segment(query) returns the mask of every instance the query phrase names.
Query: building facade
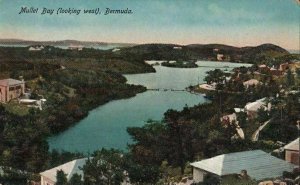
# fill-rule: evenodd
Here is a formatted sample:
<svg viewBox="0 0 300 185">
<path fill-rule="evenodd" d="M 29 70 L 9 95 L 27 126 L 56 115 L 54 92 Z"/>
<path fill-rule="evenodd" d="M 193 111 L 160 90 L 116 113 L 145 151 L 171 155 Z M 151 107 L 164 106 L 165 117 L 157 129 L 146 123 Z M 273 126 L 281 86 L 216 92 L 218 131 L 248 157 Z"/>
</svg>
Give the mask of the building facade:
<svg viewBox="0 0 300 185">
<path fill-rule="evenodd" d="M 8 102 L 13 99 L 17 98 L 24 94 L 25 90 L 25 83 L 23 80 L 21 81 L 9 78 L 10 79 L 6 79 L 0 80 L 0 102 L 4 103 Z"/>
<path fill-rule="evenodd" d="M 297 139 L 293 141 L 285 146 L 284 145 L 285 155 L 285 160 L 296 165 L 299 165 L 299 157 L 300 159 L 299 152 L 299 138 L 297 138 Z"/>
</svg>

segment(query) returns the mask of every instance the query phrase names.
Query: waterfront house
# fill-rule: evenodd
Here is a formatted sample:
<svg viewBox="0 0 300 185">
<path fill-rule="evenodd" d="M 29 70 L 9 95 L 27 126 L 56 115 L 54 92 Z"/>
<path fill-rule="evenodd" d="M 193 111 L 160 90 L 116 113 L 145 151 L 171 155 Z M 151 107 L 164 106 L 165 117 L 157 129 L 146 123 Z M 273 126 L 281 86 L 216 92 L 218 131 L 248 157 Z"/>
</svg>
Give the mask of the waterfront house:
<svg viewBox="0 0 300 185">
<path fill-rule="evenodd" d="M 44 49 L 44 46 L 31 46 L 31 48 L 30 46 L 28 50 L 31 51 L 40 51 Z"/>
<path fill-rule="evenodd" d="M 222 54 L 217 54 L 217 60 L 219 61 L 223 61 L 224 59 L 224 55 Z"/>
<path fill-rule="evenodd" d="M 111 51 L 114 52 L 120 51 L 120 49 L 119 48 L 115 48 Z"/>
<path fill-rule="evenodd" d="M 201 84 L 200 83 L 199 88 L 210 91 L 215 91 L 216 89 L 216 83 L 209 84 L 203 83 L 205 84 Z"/>
<path fill-rule="evenodd" d="M 173 49 L 181 50 L 182 48 L 183 47 L 175 46 L 174 45 Z"/>
<path fill-rule="evenodd" d="M 82 175 L 81 176 L 83 179 L 83 172 L 81 169 L 85 164 L 87 160 L 87 158 L 80 158 L 82 159 L 77 159 L 66 163 L 61 165 L 45 171 L 40 173 L 41 179 L 41 185 L 55 185 L 56 181 L 56 179 L 57 171 L 62 170 L 67 176 L 66 175 L 68 182 L 74 174 Z"/>
<path fill-rule="evenodd" d="M 21 81 L 9 78 L 10 79 L 6 79 L 0 80 L 0 102 L 5 103 L 13 99 L 18 98 L 23 94 L 24 94 L 25 90 L 25 83 L 23 80 Z"/>
<path fill-rule="evenodd" d="M 295 165 L 281 159 L 275 157 L 263 151 L 259 150 L 254 150 L 252 151 L 248 151 L 232 153 L 220 155 L 207 159 L 192 163 L 190 164 L 193 168 L 193 179 L 196 183 L 203 182 L 205 175 L 209 174 L 220 178 L 226 175 L 231 175 L 238 174 L 242 171 L 246 171 L 250 178 L 258 180 L 280 177 L 285 170 L 291 172 L 295 167 Z"/>
<path fill-rule="evenodd" d="M 288 144 L 284 146 L 285 156 L 285 160 L 296 165 L 299 165 L 299 138 L 296 139 Z"/>
<path fill-rule="evenodd" d="M 72 45 L 72 44 L 67 48 L 71 50 L 76 50 L 81 51 L 83 48 L 83 46 L 79 45 Z"/>
</svg>

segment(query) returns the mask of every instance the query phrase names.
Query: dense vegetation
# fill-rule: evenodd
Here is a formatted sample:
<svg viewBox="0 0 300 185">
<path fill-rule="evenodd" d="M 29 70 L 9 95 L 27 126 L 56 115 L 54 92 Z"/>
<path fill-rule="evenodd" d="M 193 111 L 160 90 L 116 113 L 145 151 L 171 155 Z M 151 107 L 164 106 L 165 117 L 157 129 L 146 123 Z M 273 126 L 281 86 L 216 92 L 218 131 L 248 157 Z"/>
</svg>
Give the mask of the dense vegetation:
<svg viewBox="0 0 300 185">
<path fill-rule="evenodd" d="M 0 107 L 0 166 L 4 167 L 5 175 L 0 174 L 0 183 L 23 184 L 27 179 L 38 180 L 38 172 L 45 170 L 76 158 L 84 157 L 82 154 L 62 153 L 55 151 L 49 152 L 46 138 L 51 134 L 60 132 L 86 116 L 88 111 L 95 107 L 114 99 L 127 98 L 145 90 L 143 86 L 128 85 L 122 74 L 131 73 L 153 72 L 155 70 L 143 61 L 148 59 L 165 60 L 187 60 L 204 59 L 215 60 L 215 49 L 229 56 L 231 61 L 238 61 L 258 63 L 263 62 L 271 62 L 278 66 L 277 60 L 293 60 L 300 56 L 288 56 L 285 50 L 273 45 L 264 45 L 256 47 L 238 48 L 221 45 L 195 45 L 183 46 L 180 50 L 174 49 L 175 45 L 150 44 L 124 48 L 117 52 L 86 49 L 79 51 L 64 50 L 52 47 L 46 47 L 41 51 L 29 52 L 27 48 L 0 48 L 0 78 L 18 78 L 22 75 L 26 82 L 26 88 L 30 89 L 32 97 L 48 99 L 42 111 L 20 107 L 22 113 L 9 109 L 10 103 Z M 284 143 L 294 139 L 297 133 L 295 122 L 298 118 L 300 107 L 297 95 L 281 93 L 281 89 L 288 91 L 299 88 L 299 76 L 289 72 L 283 78 L 277 79 L 266 75 L 261 77 L 262 84 L 255 87 L 245 88 L 242 82 L 253 78 L 256 66 L 249 68 L 237 68 L 230 78 L 239 80 L 226 80 L 227 74 L 219 70 L 209 71 L 205 80 L 210 83 L 217 82 L 217 90 L 209 94 L 213 102 L 192 107 L 185 107 L 182 111 L 168 110 L 162 120 L 152 121 L 142 127 L 134 127 L 126 129 L 134 141 L 129 147 L 128 153 L 112 150 L 100 150 L 95 152 L 84 167 L 84 182 L 77 176 L 67 183 L 63 172 L 57 172 L 61 184 L 108 184 L 117 184 L 125 179 L 124 171 L 128 172 L 129 177 L 133 183 L 142 184 L 155 184 L 179 181 L 181 177 L 190 174 L 189 162 L 206 158 L 225 153 L 255 149 L 270 151 L 278 147 L 275 143 L 280 137 Z M 241 113 L 238 117 L 241 128 L 245 130 L 245 139 L 235 139 L 236 130 L 233 124 L 223 128 L 220 120 L 220 116 L 233 112 L 233 108 L 245 106 L 247 102 L 253 101 L 266 96 L 274 105 L 270 114 L 261 111 L 254 120 L 247 120 L 246 115 Z M 271 118 L 274 120 L 262 131 L 260 141 L 252 142 L 251 136 L 261 123 Z M 106 175 L 105 179 L 99 178 L 99 174 Z"/>
<path fill-rule="evenodd" d="M 223 54 L 226 61 L 238 62 L 251 63 L 257 64 L 258 63 L 262 63 L 262 61 L 271 61 L 275 57 L 283 56 L 289 54 L 287 51 L 280 47 L 272 44 L 265 44 L 255 47 L 244 47 L 240 48 L 231 46 L 216 44 L 211 44 L 203 45 L 197 44 L 182 46 L 170 44 L 147 44 L 143 45 L 139 45 L 128 48 L 125 48 L 120 51 L 126 52 L 131 55 L 138 55 L 147 60 L 166 60 L 185 61 L 204 60 L 208 60 L 217 61 L 217 54 Z M 174 49 L 174 47 L 181 47 L 181 49 Z"/>
<path fill-rule="evenodd" d="M 111 100 L 130 97 L 138 93 L 145 91 L 145 87 L 126 84 L 126 79 L 119 73 L 131 73 L 148 72 L 153 71 L 153 68 L 142 61 L 136 60 L 132 57 L 126 57 L 126 55 L 113 55 L 111 51 L 104 51 L 92 49 L 85 49 L 79 52 L 51 47 L 46 47 L 41 51 L 28 51 L 28 48 L 0 48 L 0 56 L 2 59 L 0 62 L 1 78 L 5 78 L 9 77 L 17 79 L 21 76 L 27 81 L 26 85 L 35 97 L 42 97 L 48 100 L 43 112 L 37 115 L 40 118 L 47 124 L 50 129 L 51 133 L 57 133 L 67 128 L 75 122 L 86 116 L 88 111 Z"/>
</svg>

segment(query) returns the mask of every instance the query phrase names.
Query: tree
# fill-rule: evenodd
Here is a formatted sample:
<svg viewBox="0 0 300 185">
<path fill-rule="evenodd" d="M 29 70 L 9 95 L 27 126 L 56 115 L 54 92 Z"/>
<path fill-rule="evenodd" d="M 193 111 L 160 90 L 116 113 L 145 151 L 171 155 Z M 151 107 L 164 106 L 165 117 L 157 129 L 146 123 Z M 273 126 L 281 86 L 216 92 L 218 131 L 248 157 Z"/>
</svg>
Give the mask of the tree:
<svg viewBox="0 0 300 185">
<path fill-rule="evenodd" d="M 225 74 L 222 70 L 218 69 L 214 69 L 216 70 L 212 70 L 207 72 L 207 76 L 203 79 L 209 84 L 215 82 L 215 83 L 219 83 L 223 82 L 225 78 Z"/>
<path fill-rule="evenodd" d="M 296 71 L 297 77 L 300 78 L 300 68 L 297 68 Z"/>
<path fill-rule="evenodd" d="M 288 69 L 286 79 L 287 86 L 289 87 L 293 85 L 294 85 L 295 81 L 294 76 L 291 71 L 292 70 Z"/>
<path fill-rule="evenodd" d="M 129 154 L 125 156 L 126 158 L 124 167 L 128 173 L 128 177 L 129 177 L 131 183 L 136 184 L 140 184 L 144 183 L 151 184 L 156 184 L 156 183 L 159 179 L 159 178 L 160 173 L 159 166 L 155 165 L 139 164 L 135 161 L 132 155 Z"/>
<path fill-rule="evenodd" d="M 69 183 L 67 184 L 72 185 L 83 185 L 82 176 L 76 173 L 76 174 L 73 175 L 69 181 Z"/>
<path fill-rule="evenodd" d="M 123 157 L 121 153 L 115 150 L 110 150 L 102 149 L 101 151 L 97 151 L 93 154 L 93 158 L 88 159 L 83 167 L 84 176 L 84 180 L 85 184 L 94 185 L 110 185 L 119 184 L 123 181 L 124 177 L 124 169 L 122 168 L 124 161 Z"/>
<path fill-rule="evenodd" d="M 265 108 L 259 108 L 257 114 L 257 121 L 260 123 L 262 123 L 268 120 L 269 118 L 268 114 L 266 110 L 263 109 Z"/>
<path fill-rule="evenodd" d="M 131 137 L 134 142 L 134 144 L 129 145 L 129 148 L 136 162 L 143 165 L 157 165 L 159 166 L 162 162 L 162 161 L 166 159 L 167 152 L 166 149 L 166 139 L 167 141 L 166 125 L 161 122 L 150 121 L 142 127 L 141 128 L 137 127 L 131 127 L 127 128 L 127 131 Z"/>
<path fill-rule="evenodd" d="M 196 137 L 196 128 L 193 122 L 186 118 L 185 116 L 189 116 L 189 110 L 186 106 L 183 111 L 180 113 L 176 111 L 173 110 L 169 110 L 165 113 L 164 120 L 166 123 L 167 127 L 168 155 L 168 162 L 173 165 L 178 166 L 181 168 L 181 172 L 183 175 L 184 171 L 185 165 L 188 160 L 192 160 L 194 156 L 193 146 L 192 142 Z M 183 116 L 180 115 L 182 114 Z"/>
<path fill-rule="evenodd" d="M 56 181 L 55 185 L 67 185 L 67 176 L 64 172 L 63 170 L 58 170 L 56 176 Z"/>
<path fill-rule="evenodd" d="M 237 112 L 237 121 L 238 121 L 241 128 L 244 128 L 246 126 L 247 122 L 247 113 L 243 112 L 239 112 L 238 114 Z"/>
</svg>

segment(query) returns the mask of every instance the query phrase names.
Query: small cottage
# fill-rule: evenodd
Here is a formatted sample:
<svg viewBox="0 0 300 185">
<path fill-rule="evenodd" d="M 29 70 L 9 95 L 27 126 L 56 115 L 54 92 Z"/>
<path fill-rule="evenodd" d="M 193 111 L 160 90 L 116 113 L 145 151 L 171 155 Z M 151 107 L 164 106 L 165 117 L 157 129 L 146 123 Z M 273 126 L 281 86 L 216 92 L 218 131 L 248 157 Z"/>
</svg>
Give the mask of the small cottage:
<svg viewBox="0 0 300 185">
<path fill-rule="evenodd" d="M 247 114 L 248 118 L 252 118 L 251 119 L 256 117 L 257 115 L 257 111 L 258 113 L 259 109 L 263 109 L 265 111 L 271 111 L 271 105 L 272 107 L 271 103 L 267 103 L 265 98 L 261 98 L 263 99 L 256 100 L 255 102 L 250 102 L 245 105 L 244 110 Z"/>
<path fill-rule="evenodd" d="M 285 160 L 296 165 L 299 165 L 299 156 L 300 158 L 299 153 L 299 138 L 296 139 L 288 144 L 284 146 L 285 156 Z"/>
<path fill-rule="evenodd" d="M 80 159 L 74 160 L 56 167 L 40 173 L 41 177 L 41 185 L 55 185 L 56 181 L 56 177 L 57 171 L 61 170 L 64 171 L 65 174 L 67 174 L 67 180 L 70 180 L 73 175 L 76 174 L 81 175 L 83 178 L 83 172 L 81 169 L 85 164 L 87 160 L 87 158 L 84 158 Z"/>
<path fill-rule="evenodd" d="M 293 171 L 295 165 L 281 159 L 275 157 L 263 151 L 259 150 L 254 150 L 252 151 L 248 151 L 232 153 L 220 155 L 207 159 L 192 163 L 190 164 L 193 168 L 193 179 L 195 183 L 203 182 L 205 175 L 209 174 L 217 177 L 221 177 L 227 175 L 239 174 L 243 170 L 247 171 L 247 173 L 252 179 L 261 180 L 263 179 L 280 177 L 284 171 Z"/>
</svg>

